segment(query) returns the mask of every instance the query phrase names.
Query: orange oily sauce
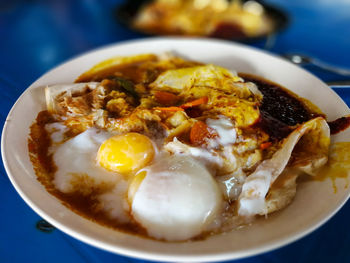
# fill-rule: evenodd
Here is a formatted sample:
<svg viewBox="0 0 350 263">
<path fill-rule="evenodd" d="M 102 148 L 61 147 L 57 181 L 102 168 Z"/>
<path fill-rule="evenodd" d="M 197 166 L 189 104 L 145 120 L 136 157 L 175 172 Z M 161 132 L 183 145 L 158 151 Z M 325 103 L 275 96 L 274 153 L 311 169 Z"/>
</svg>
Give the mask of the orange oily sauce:
<svg viewBox="0 0 350 263">
<path fill-rule="evenodd" d="M 335 193 L 337 192 L 336 181 L 337 178 L 343 178 L 346 182 L 345 189 L 349 186 L 350 162 L 350 142 L 338 142 L 331 145 L 329 155 L 329 159 L 326 165 L 319 169 L 315 176 L 313 176 L 310 180 L 323 181 L 328 178 L 331 178 L 333 188 Z"/>
</svg>

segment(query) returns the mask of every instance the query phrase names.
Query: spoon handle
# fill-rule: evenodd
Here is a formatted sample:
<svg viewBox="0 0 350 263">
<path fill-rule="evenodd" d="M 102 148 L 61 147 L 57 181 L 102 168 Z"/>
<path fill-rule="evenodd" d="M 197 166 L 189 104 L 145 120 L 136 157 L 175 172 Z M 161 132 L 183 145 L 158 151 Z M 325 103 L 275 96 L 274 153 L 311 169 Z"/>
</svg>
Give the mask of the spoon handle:
<svg viewBox="0 0 350 263">
<path fill-rule="evenodd" d="M 346 76 L 350 76 L 350 71 L 349 69 L 345 69 L 340 67 L 329 64 L 322 61 L 320 61 L 317 59 L 313 59 L 309 62 L 314 65 L 325 70 L 341 75 Z"/>
<path fill-rule="evenodd" d="M 350 80 L 346 80 L 342 81 L 336 81 L 326 82 L 327 85 L 333 88 L 338 88 L 336 87 L 343 88 L 350 88 Z"/>
</svg>

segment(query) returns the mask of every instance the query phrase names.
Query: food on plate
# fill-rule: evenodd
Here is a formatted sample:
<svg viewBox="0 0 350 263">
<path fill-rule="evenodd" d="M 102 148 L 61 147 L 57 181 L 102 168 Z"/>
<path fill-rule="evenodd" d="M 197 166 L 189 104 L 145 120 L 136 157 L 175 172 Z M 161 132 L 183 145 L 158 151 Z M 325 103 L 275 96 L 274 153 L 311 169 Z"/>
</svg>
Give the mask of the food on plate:
<svg viewBox="0 0 350 263">
<path fill-rule="evenodd" d="M 216 65 L 199 63 L 168 54 L 144 54 L 126 57 L 117 57 L 101 62 L 77 78 L 74 84 L 56 84 L 45 88 L 47 109 L 40 112 L 32 125 L 28 142 L 30 157 L 39 181 L 66 206 L 85 217 L 112 228 L 164 241 L 182 241 L 204 238 L 212 234 L 233 230 L 259 216 L 266 216 L 287 206 L 293 199 L 296 193 L 297 179 L 301 174 L 316 176 L 319 169 L 327 164 L 331 132 L 336 132 L 349 126 L 350 118 L 346 117 L 330 123 L 330 129 L 325 116 L 311 103 L 276 84 L 258 77 L 233 71 Z"/>
<path fill-rule="evenodd" d="M 265 35 L 273 31 L 275 26 L 273 21 L 265 12 L 263 7 L 258 3 L 254 1 L 249 1 L 243 2 L 239 0 L 227 1 L 229 0 L 174 0 L 170 1 L 160 0 L 156 0 L 147 3 L 141 8 L 135 17 L 132 24 L 134 28 L 148 33 L 157 34 L 183 35 L 200 36 L 210 36 L 224 38 L 236 38 L 255 37 Z"/>
</svg>

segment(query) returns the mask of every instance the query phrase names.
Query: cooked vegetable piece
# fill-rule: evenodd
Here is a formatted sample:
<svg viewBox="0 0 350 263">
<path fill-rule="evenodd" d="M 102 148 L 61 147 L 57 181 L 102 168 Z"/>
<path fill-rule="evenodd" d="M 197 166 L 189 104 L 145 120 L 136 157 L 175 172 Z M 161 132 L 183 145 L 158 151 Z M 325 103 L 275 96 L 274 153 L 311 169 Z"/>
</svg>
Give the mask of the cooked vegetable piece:
<svg viewBox="0 0 350 263">
<path fill-rule="evenodd" d="M 180 107 L 185 109 L 197 106 L 208 103 L 208 97 L 204 96 L 206 97 L 202 97 L 198 99 L 188 102 L 180 106 Z"/>
<path fill-rule="evenodd" d="M 261 150 L 264 150 L 270 147 L 272 144 L 271 142 L 265 142 L 261 144 L 260 147 Z"/>
<path fill-rule="evenodd" d="M 205 123 L 201 121 L 197 121 L 192 127 L 190 133 L 190 142 L 195 145 L 200 145 L 204 144 L 206 139 L 216 137 L 217 135 L 217 133 L 206 124 Z"/>
<path fill-rule="evenodd" d="M 153 109 L 157 110 L 166 111 L 174 111 L 172 112 L 180 111 L 184 111 L 184 109 L 179 107 L 172 106 L 170 107 L 154 107 Z"/>
<path fill-rule="evenodd" d="M 132 81 L 116 76 L 112 76 L 111 79 L 117 82 L 121 87 L 124 90 L 131 95 L 136 98 L 139 98 L 139 94 L 135 91 L 134 84 Z"/>
<path fill-rule="evenodd" d="M 172 93 L 163 91 L 157 91 L 154 95 L 157 102 L 165 106 L 171 106 L 176 105 L 177 101 L 178 103 L 180 99 L 180 97 Z"/>
</svg>

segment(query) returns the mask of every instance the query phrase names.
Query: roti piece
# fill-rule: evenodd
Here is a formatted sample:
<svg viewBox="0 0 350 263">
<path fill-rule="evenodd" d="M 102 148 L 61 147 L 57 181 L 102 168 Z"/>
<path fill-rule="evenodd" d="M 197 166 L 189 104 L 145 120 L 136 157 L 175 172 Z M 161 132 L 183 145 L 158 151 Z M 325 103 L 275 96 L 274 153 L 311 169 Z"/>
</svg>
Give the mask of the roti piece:
<svg viewBox="0 0 350 263">
<path fill-rule="evenodd" d="M 247 177 L 238 200 L 239 205 L 238 214 L 242 216 L 265 215 L 273 209 L 268 209 L 268 205 L 266 201 L 266 196 L 271 186 L 278 177 L 282 174 L 291 158 L 294 149 L 298 150 L 303 149 L 303 154 L 295 157 L 294 167 L 311 174 L 318 168 L 326 163 L 328 159 L 328 152 L 330 141 L 330 131 L 327 122 L 321 117 L 317 117 L 303 124 L 296 129 L 283 141 L 280 149 L 269 159 L 262 162 L 252 174 Z M 304 140 L 301 145 L 296 146 L 300 140 Z M 304 141 L 308 142 L 306 145 Z"/>
</svg>

